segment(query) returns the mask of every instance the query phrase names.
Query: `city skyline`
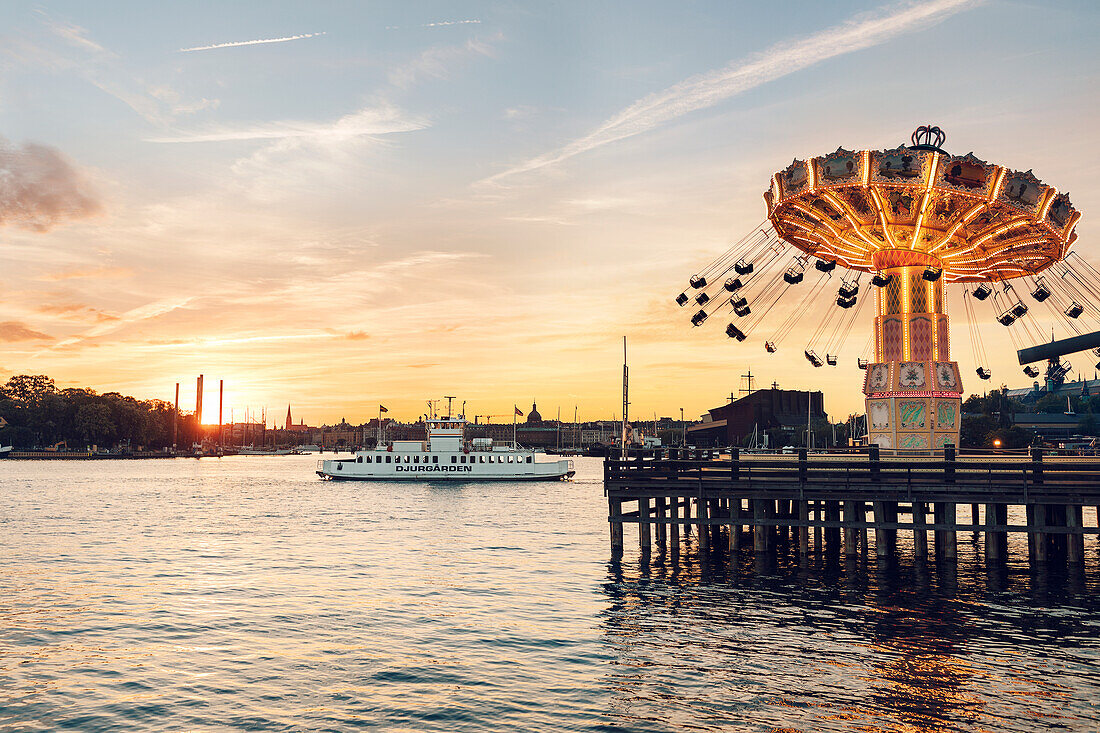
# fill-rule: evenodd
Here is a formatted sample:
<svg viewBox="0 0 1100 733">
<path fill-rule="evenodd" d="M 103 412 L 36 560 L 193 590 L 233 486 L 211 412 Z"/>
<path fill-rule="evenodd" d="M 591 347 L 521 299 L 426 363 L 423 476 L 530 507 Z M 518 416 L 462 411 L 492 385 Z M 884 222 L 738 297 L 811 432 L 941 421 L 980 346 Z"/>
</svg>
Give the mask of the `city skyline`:
<svg viewBox="0 0 1100 733">
<path fill-rule="evenodd" d="M 668 7 L 646 2 L 625 16 L 609 5 L 522 7 L 504 3 L 389 5 L 374 9 L 343 3 L 228 8 L 175 4 L 102 8 L 73 3 L 12 3 L 1 9 L 0 150 L 7 163 L 55 186 L 56 198 L 26 201 L 6 189 L 0 211 L 1 375 L 44 372 L 59 383 L 170 401 L 178 380 L 184 409 L 198 374 L 226 381 L 226 407 L 291 404 L 313 424 L 372 417 L 379 401 L 400 417 L 422 414 L 426 399 L 452 393 L 497 415 L 536 399 L 546 418 L 579 404 L 581 419 L 604 419 L 621 411 L 621 337 L 629 337 L 632 415 L 695 416 L 724 402 L 750 368 L 763 386 L 825 391 L 825 409 L 835 421 L 862 410 L 854 363 L 871 327 L 857 322 L 838 368 L 814 369 L 798 353 L 814 322 L 795 330 L 779 357 L 764 354 L 761 335 L 736 345 L 713 323 L 695 330 L 672 300 L 690 276 L 763 220 L 767 178 L 792 160 L 836 149 L 895 147 L 920 123 L 938 124 L 949 134 L 945 148 L 1024 168 L 1070 194 L 1083 215 L 1076 250 L 1093 262 L 1091 213 L 1098 189 L 1085 153 L 1094 141 L 1097 8 L 1081 1 L 1043 4 L 935 0 L 930 2 Z M 966 392 L 1031 383 L 1015 362 L 1015 346 L 989 316 L 987 345 L 993 381 L 974 378 L 965 328 L 953 328 Z M 217 421 L 208 389 L 202 422 Z"/>
</svg>

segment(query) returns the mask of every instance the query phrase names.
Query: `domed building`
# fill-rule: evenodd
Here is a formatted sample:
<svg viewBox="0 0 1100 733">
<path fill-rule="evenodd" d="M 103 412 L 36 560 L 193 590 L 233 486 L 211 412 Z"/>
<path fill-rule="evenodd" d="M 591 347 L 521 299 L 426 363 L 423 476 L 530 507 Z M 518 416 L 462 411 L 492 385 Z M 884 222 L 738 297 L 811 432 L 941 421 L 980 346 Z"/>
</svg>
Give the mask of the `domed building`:
<svg viewBox="0 0 1100 733">
<path fill-rule="evenodd" d="M 536 403 L 533 402 L 531 410 L 528 414 L 526 420 L 527 424 L 534 424 L 541 423 L 543 420 L 540 413 L 537 410 Z"/>
</svg>

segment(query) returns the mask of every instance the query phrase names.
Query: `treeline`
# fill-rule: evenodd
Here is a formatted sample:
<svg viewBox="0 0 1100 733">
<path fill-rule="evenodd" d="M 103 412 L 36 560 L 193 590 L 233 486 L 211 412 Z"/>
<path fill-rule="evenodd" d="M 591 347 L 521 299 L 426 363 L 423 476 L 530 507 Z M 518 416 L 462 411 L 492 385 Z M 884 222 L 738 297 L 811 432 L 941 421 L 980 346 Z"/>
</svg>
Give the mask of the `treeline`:
<svg viewBox="0 0 1100 733">
<path fill-rule="evenodd" d="M 135 449 L 156 449 L 172 446 L 173 404 L 162 400 L 140 400 L 114 392 L 98 394 L 93 390 L 84 388 L 58 388 L 52 379 L 44 375 L 18 375 L 10 378 L 0 389 L 0 444 L 29 449 L 48 447 L 65 441 L 68 448 L 125 446 Z M 187 446 L 199 439 L 200 431 L 194 415 L 180 415 L 176 443 Z"/>
</svg>

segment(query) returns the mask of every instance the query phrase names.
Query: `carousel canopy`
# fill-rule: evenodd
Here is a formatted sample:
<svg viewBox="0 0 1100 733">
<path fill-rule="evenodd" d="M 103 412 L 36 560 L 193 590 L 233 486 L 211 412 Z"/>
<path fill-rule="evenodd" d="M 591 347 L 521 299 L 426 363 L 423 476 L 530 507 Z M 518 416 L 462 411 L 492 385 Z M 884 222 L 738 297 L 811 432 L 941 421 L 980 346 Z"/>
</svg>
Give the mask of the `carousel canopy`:
<svg viewBox="0 0 1100 733">
<path fill-rule="evenodd" d="M 972 154 L 953 156 L 941 148 L 946 136 L 936 127 L 921 127 L 912 135 L 912 145 L 879 151 L 852 151 L 839 148 L 836 152 L 807 160 L 795 160 L 786 169 L 775 174 L 764 196 L 770 221 L 780 238 L 810 255 L 859 271 L 876 272 L 902 266 L 920 266 L 940 269 L 949 283 L 1008 279 L 1037 273 L 1063 259 L 1077 235 L 1073 230 L 1080 216 L 1067 195 L 1040 181 L 1031 171 L 1021 172 L 981 160 Z"/>
</svg>

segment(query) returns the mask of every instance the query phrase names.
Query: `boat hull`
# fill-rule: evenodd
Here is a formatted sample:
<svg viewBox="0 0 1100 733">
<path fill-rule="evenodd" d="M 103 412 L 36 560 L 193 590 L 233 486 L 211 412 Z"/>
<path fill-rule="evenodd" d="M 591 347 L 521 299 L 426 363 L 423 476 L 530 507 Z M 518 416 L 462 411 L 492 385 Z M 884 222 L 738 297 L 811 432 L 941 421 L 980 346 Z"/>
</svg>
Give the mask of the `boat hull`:
<svg viewBox="0 0 1100 733">
<path fill-rule="evenodd" d="M 388 475 L 375 475 L 331 474 L 321 470 L 316 470 L 317 475 L 324 479 L 336 481 L 426 482 L 455 482 L 459 483 L 482 482 L 548 481 L 558 481 L 573 478 L 575 470 L 568 470 L 561 474 L 538 475 L 517 475 L 513 476 L 497 475 L 473 475 L 469 474 L 457 475 L 429 475 L 425 474 L 404 476 Z"/>
</svg>

